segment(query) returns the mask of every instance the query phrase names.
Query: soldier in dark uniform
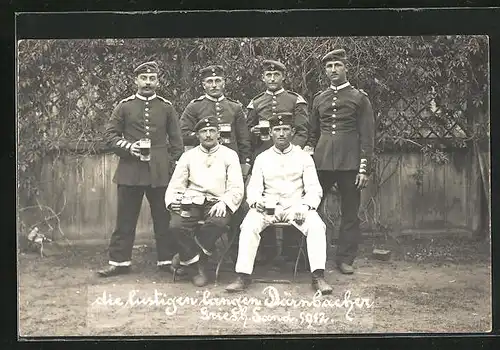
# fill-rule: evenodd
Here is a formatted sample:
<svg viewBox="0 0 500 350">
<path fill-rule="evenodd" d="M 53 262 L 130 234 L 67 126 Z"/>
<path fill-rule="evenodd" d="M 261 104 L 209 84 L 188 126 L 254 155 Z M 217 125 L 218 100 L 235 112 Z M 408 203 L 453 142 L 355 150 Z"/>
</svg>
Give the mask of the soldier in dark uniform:
<svg viewBox="0 0 500 350">
<path fill-rule="evenodd" d="M 99 276 L 106 277 L 130 272 L 132 250 L 137 222 L 144 194 L 150 205 L 153 222 L 158 257 L 158 265 L 168 270 L 173 256 L 177 250 L 168 230 L 170 217 L 164 203 L 164 196 L 171 174 L 170 163 L 178 159 L 183 151 L 183 144 L 178 119 L 178 115 L 170 102 L 155 93 L 158 83 L 159 68 L 155 62 L 145 62 L 134 70 L 137 93 L 121 101 L 115 108 L 105 130 L 105 138 L 120 159 L 113 181 L 117 184 L 117 195 L 118 203 L 116 228 L 111 237 L 109 248 L 109 267 L 98 272 Z M 148 142 L 150 147 L 148 152 Z"/>
<path fill-rule="evenodd" d="M 220 143 L 232 149 L 239 155 L 243 176 L 246 177 L 250 168 L 251 156 L 251 142 L 244 112 L 241 103 L 224 95 L 225 81 L 225 76 L 223 67 L 219 65 L 212 65 L 200 70 L 202 84 L 205 94 L 191 101 L 186 108 L 183 113 L 180 120 L 181 129 L 185 146 L 195 146 L 199 143 L 194 130 L 195 125 L 201 120 L 209 116 L 214 116 L 218 119 L 221 135 Z"/>
<path fill-rule="evenodd" d="M 308 118 L 307 103 L 302 96 L 297 93 L 283 89 L 283 83 L 285 76 L 285 67 L 281 62 L 270 60 L 266 60 L 262 62 L 263 70 L 263 80 L 267 86 L 267 90 L 254 97 L 247 107 L 247 123 L 249 128 L 252 133 L 257 134 L 254 138 L 254 157 L 274 144 L 271 139 L 262 140 L 263 137 L 269 137 L 268 130 L 260 133 L 261 128 L 259 126 L 261 121 L 269 121 L 270 118 L 279 114 L 284 115 L 292 115 L 296 132 L 292 140 L 292 144 L 297 145 L 303 148 L 306 143 L 308 136 L 309 123 Z"/>
<path fill-rule="evenodd" d="M 266 85 L 267 89 L 253 98 L 247 107 L 247 124 L 252 134 L 253 160 L 261 153 L 272 146 L 273 142 L 269 135 L 267 124 L 273 116 L 282 115 L 292 115 L 295 133 L 291 141 L 292 144 L 304 147 L 308 137 L 309 122 L 308 117 L 308 108 L 306 100 L 298 93 L 283 89 L 283 83 L 285 78 L 286 68 L 282 63 L 274 60 L 264 60 L 262 63 L 263 74 L 262 79 Z M 270 232 L 273 228 L 267 228 L 263 234 L 262 245 L 261 251 L 265 261 L 266 262 L 272 259 L 276 252 L 274 237 Z"/>
<path fill-rule="evenodd" d="M 324 195 L 336 182 L 341 198 L 341 222 L 336 261 L 337 266 L 342 273 L 350 274 L 354 272 L 352 265 L 356 256 L 361 235 L 359 227 L 360 222 L 358 216 L 360 201 L 360 190 L 366 187 L 372 167 L 372 161 L 374 149 L 374 116 L 371 104 L 366 94 L 350 85 L 346 76 L 347 70 L 346 66 L 347 62 L 345 50 L 340 49 L 329 52 L 322 59 L 326 73 L 332 83 L 329 88 L 317 94 L 313 100 L 310 135 L 307 146 L 314 148 L 314 158 Z"/>
</svg>

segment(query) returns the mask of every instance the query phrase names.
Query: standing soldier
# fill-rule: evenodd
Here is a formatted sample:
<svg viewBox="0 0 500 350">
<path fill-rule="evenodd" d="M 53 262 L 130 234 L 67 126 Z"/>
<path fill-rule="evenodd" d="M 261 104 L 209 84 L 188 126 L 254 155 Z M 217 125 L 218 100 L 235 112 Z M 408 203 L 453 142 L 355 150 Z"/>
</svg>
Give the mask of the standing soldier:
<svg viewBox="0 0 500 350">
<path fill-rule="evenodd" d="M 330 88 L 315 95 L 313 102 L 310 135 L 307 146 L 315 148 L 314 157 L 324 195 L 336 183 L 340 192 L 341 202 L 341 224 L 336 259 L 336 265 L 343 274 L 351 274 L 355 271 L 352 266 L 356 256 L 361 235 L 360 231 L 358 214 L 360 203 L 360 190 L 366 187 L 372 168 L 372 162 L 374 147 L 374 116 L 371 104 L 365 93 L 351 86 L 347 79 L 347 60 L 345 50 L 339 49 L 327 53 L 322 59 L 327 75 L 331 82 Z"/>
<path fill-rule="evenodd" d="M 247 122 L 249 128 L 252 133 L 256 135 L 254 145 L 254 158 L 263 151 L 271 147 L 273 143 L 269 136 L 269 121 L 271 117 L 278 115 L 291 115 L 293 119 L 295 134 L 292 140 L 292 144 L 297 145 L 303 148 L 307 142 L 309 124 L 307 112 L 307 103 L 302 96 L 297 93 L 283 89 L 283 83 L 285 76 L 285 66 L 280 62 L 272 60 L 264 60 L 262 64 L 263 70 L 263 80 L 267 87 L 266 91 L 259 94 L 252 99 L 247 107 L 248 111 Z"/>
<path fill-rule="evenodd" d="M 178 115 L 170 102 L 162 97 L 156 95 L 155 91 L 159 84 L 158 79 L 159 68 L 156 62 L 145 62 L 134 70 L 137 93 L 122 100 L 115 108 L 105 130 L 106 140 L 120 158 L 113 181 L 117 184 L 117 215 L 116 228 L 111 237 L 109 248 L 109 267 L 97 272 L 102 278 L 129 272 L 137 222 L 144 194 L 150 205 L 153 222 L 158 258 L 158 265 L 163 270 L 169 270 L 172 258 L 176 251 L 175 242 L 170 236 L 168 229 L 170 217 L 164 202 L 164 196 L 170 177 L 170 162 L 179 158 L 183 150 L 183 144 L 178 119 Z"/>
<path fill-rule="evenodd" d="M 253 160 L 261 153 L 272 146 L 273 142 L 269 135 L 269 120 L 273 117 L 280 115 L 284 116 L 288 115 L 292 117 L 295 133 L 291 141 L 292 144 L 297 145 L 303 148 L 307 142 L 309 124 L 307 102 L 302 96 L 295 92 L 283 89 L 286 69 L 285 65 L 280 62 L 273 60 L 264 60 L 262 63 L 263 72 L 262 77 L 267 89 L 253 98 L 247 107 L 247 124 L 252 134 L 253 144 Z M 271 260 L 275 254 L 275 245 L 272 235 L 268 233 L 270 229 L 266 229 L 263 235 L 262 246 L 261 250 L 266 261 Z"/>
<path fill-rule="evenodd" d="M 250 168 L 251 154 L 251 142 L 245 116 L 241 103 L 224 95 L 225 83 L 225 76 L 223 67 L 219 65 L 212 65 L 200 70 L 202 84 L 205 94 L 191 101 L 184 111 L 181 117 L 180 122 L 184 145 L 189 146 L 195 146 L 199 143 L 194 129 L 196 124 L 201 120 L 209 116 L 215 116 L 219 124 L 221 138 L 220 143 L 234 150 L 238 155 L 242 170 L 243 176 L 246 177 Z"/>
</svg>

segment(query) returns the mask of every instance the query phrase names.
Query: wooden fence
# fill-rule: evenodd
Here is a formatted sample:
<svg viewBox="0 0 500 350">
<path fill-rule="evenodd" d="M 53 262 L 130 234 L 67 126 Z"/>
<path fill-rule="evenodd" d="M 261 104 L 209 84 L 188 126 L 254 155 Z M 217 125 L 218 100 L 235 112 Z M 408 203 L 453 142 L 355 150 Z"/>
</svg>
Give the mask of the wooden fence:
<svg viewBox="0 0 500 350">
<path fill-rule="evenodd" d="M 482 189 L 480 169 L 477 157 L 472 148 L 448 153 L 450 161 L 444 165 L 429 164 L 420 153 L 385 153 L 379 156 L 378 172 L 367 189 L 363 191 L 360 217 L 363 222 L 362 226 L 365 232 L 377 232 L 381 226 L 387 227 L 396 234 L 400 233 L 427 232 L 467 232 L 472 233 L 481 228 L 481 193 Z M 44 161 L 41 180 L 40 204 L 50 207 L 59 217 L 61 230 L 67 239 L 109 239 L 115 225 L 116 215 L 116 185 L 111 181 L 119 159 L 113 153 L 82 156 L 66 155 L 47 157 Z M 137 228 L 137 236 L 143 238 L 153 237 L 152 224 L 147 200 L 144 198 L 143 204 Z M 62 235 L 57 226 L 57 222 L 52 219 L 53 239 L 60 239 Z"/>
</svg>

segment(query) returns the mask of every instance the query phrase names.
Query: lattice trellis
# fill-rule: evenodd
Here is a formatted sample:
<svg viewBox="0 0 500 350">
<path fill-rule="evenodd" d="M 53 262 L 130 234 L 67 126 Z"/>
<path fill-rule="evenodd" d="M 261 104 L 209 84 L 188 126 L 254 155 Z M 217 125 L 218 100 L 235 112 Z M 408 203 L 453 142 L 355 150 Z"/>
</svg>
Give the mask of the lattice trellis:
<svg viewBox="0 0 500 350">
<path fill-rule="evenodd" d="M 412 140 L 428 140 L 441 141 L 453 139 L 462 139 L 466 138 L 466 124 L 464 112 L 460 109 L 449 112 L 437 105 L 432 97 L 416 96 L 411 99 L 406 99 L 402 98 L 395 103 L 387 110 L 386 115 L 380 116 L 378 123 L 378 137 L 391 139 L 402 138 Z"/>
</svg>

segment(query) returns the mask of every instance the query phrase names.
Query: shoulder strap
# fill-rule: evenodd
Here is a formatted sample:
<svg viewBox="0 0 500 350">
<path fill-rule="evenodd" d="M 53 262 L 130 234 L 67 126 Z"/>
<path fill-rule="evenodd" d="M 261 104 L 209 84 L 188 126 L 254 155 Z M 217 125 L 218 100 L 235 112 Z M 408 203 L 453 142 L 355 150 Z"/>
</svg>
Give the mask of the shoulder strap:
<svg viewBox="0 0 500 350">
<path fill-rule="evenodd" d="M 288 90 L 287 91 L 287 92 L 297 97 L 297 99 L 296 103 L 302 103 L 307 104 L 307 101 L 299 94 L 295 92 Z"/>
<path fill-rule="evenodd" d="M 137 97 L 134 95 L 136 94 L 132 95 L 121 100 L 119 103 L 121 103 L 133 100 Z"/>
<path fill-rule="evenodd" d="M 158 95 L 157 94 L 157 98 L 158 98 L 164 102 L 171 105 L 173 104 L 168 100 Z"/>
</svg>

